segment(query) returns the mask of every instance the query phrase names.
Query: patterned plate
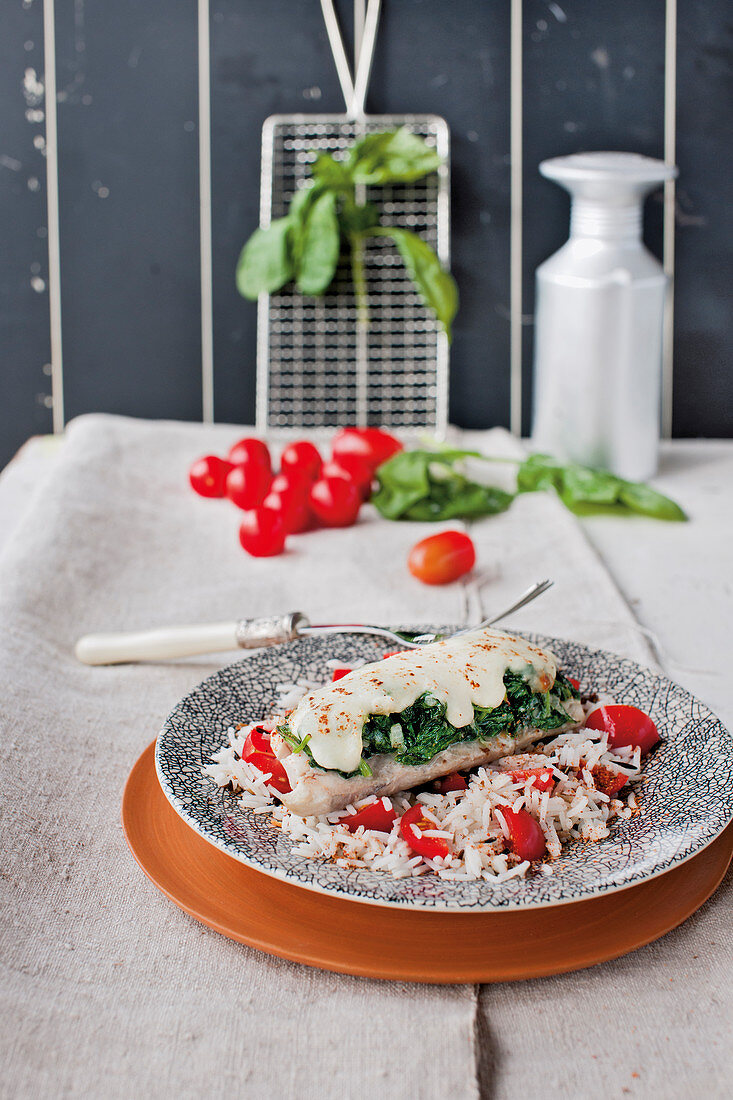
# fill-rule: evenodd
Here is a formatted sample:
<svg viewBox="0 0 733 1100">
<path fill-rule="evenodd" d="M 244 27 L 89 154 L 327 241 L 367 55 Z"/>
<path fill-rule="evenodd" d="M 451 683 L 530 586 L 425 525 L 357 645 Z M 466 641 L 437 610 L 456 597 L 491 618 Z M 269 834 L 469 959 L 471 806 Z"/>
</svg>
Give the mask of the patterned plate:
<svg viewBox="0 0 733 1100">
<path fill-rule="evenodd" d="M 227 727 L 269 714 L 279 696 L 278 685 L 304 678 L 328 681 L 327 660 L 380 659 L 385 643 L 361 634 L 309 638 L 258 652 L 212 675 L 182 700 L 167 719 L 156 743 L 156 769 L 164 792 L 178 814 L 207 841 L 254 869 L 312 890 L 374 904 L 431 910 L 476 911 L 521 909 L 572 902 L 631 886 L 673 868 L 711 843 L 733 816 L 733 744 L 719 720 L 700 702 L 676 684 L 631 661 L 575 643 L 533 634 L 529 640 L 552 649 L 564 671 L 592 689 L 637 706 L 652 716 L 664 740 L 647 761 L 639 815 L 613 825 L 611 835 L 600 843 L 573 841 L 553 864 L 552 876 L 532 872 L 524 879 L 510 879 L 496 886 L 484 881 L 444 882 L 431 873 L 414 879 L 395 879 L 386 873 L 357 869 L 347 871 L 330 862 L 300 857 L 293 853 L 294 842 L 268 823 L 267 815 L 255 815 L 201 774 L 201 769 L 225 740 Z"/>
</svg>

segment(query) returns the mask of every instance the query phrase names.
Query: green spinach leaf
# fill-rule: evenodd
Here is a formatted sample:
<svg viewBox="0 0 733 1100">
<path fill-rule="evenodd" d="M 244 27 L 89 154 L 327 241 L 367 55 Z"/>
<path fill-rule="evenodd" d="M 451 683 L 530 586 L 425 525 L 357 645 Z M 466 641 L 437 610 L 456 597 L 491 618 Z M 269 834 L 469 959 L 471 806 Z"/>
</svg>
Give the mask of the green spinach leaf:
<svg viewBox="0 0 733 1100">
<path fill-rule="evenodd" d="M 236 272 L 236 284 L 241 296 L 255 301 L 260 293 L 272 293 L 278 290 L 293 278 L 295 271 L 290 246 L 290 235 L 291 223 L 289 218 L 281 218 L 273 221 L 267 229 L 256 229 L 242 250 L 238 262 Z"/>
<path fill-rule="evenodd" d="M 313 163 L 311 170 L 314 179 L 333 190 L 340 191 L 350 191 L 353 187 L 353 181 L 350 170 L 347 164 L 337 160 L 329 154 L 320 154 Z"/>
<path fill-rule="evenodd" d="M 379 211 L 374 203 L 356 203 L 356 185 L 379 185 L 412 181 L 438 169 L 443 159 L 421 138 L 404 128 L 368 135 L 353 145 L 346 162 L 327 154 L 317 155 L 311 169 L 311 181 L 293 195 L 287 217 L 275 220 L 268 229 L 256 229 L 240 254 L 236 278 L 241 295 L 254 300 L 263 292 L 273 293 L 294 278 L 301 293 L 320 296 L 332 282 L 338 265 L 342 239 L 348 241 L 359 320 L 368 322 L 367 283 L 364 265 L 363 238 L 373 233 L 390 233 L 421 298 L 435 314 L 450 338 L 451 323 L 458 307 L 458 293 L 451 275 L 442 269 L 434 251 L 416 235 L 400 228 L 379 227 Z"/>
<path fill-rule="evenodd" d="M 682 508 L 671 499 L 642 483 L 624 482 L 619 492 L 619 498 L 622 503 L 635 512 L 655 518 L 676 521 L 684 521 L 688 518 Z"/>
<path fill-rule="evenodd" d="M 448 722 L 446 704 L 426 692 L 403 711 L 386 716 L 374 715 L 365 722 L 362 733 L 363 753 L 365 758 L 378 754 L 393 754 L 398 762 L 409 765 L 423 764 L 451 745 L 465 741 L 487 741 L 503 731 L 512 734 L 528 728 L 555 730 L 571 721 L 560 700 L 569 697 L 565 692 L 574 690 L 559 672 L 560 683 L 549 692 L 534 692 L 525 678 L 520 674 L 508 671 L 504 674 L 505 698 L 497 708 L 474 707 L 474 718 L 471 724 L 457 729 Z M 394 737 L 393 728 L 396 724 L 400 730 L 399 740 Z"/>
<path fill-rule="evenodd" d="M 315 296 L 323 294 L 332 281 L 338 263 L 340 248 L 340 233 L 338 220 L 336 214 L 336 194 L 329 190 L 317 196 L 308 209 L 300 236 L 296 275 L 296 285 L 302 293 Z"/>
<path fill-rule="evenodd" d="M 687 518 L 684 512 L 674 501 L 646 485 L 627 481 L 607 471 L 572 463 L 564 464 L 548 455 L 532 454 L 520 465 L 517 477 L 518 492 L 554 489 L 570 510 L 582 514 L 595 510 L 612 511 L 623 513 L 633 512 L 661 519 L 683 521 Z"/>
<path fill-rule="evenodd" d="M 436 315 L 450 340 L 452 322 L 458 308 L 458 291 L 455 281 L 448 271 L 443 269 L 437 256 L 432 248 L 419 236 L 407 230 L 394 227 L 383 227 L 372 231 L 375 235 L 388 236 L 392 238 L 399 251 L 406 268 L 423 301 Z"/>
<path fill-rule="evenodd" d="M 399 452 L 377 470 L 378 489 L 371 501 L 386 519 L 441 520 L 453 518 L 474 518 L 504 511 L 511 503 L 513 495 L 495 487 L 479 485 L 469 480 L 456 469 L 454 463 L 465 456 L 467 452 L 457 451 L 430 452 L 430 451 Z"/>
<path fill-rule="evenodd" d="M 371 185 L 413 181 L 436 170 L 442 162 L 442 158 L 419 137 L 403 127 L 397 130 L 368 135 L 356 143 L 352 148 L 348 163 L 351 178 L 355 183 Z"/>
<path fill-rule="evenodd" d="M 379 210 L 373 203 L 357 204 L 351 196 L 346 196 L 343 201 L 339 215 L 339 220 L 343 234 L 349 237 L 353 235 L 368 235 L 369 231 L 379 225 Z"/>
</svg>

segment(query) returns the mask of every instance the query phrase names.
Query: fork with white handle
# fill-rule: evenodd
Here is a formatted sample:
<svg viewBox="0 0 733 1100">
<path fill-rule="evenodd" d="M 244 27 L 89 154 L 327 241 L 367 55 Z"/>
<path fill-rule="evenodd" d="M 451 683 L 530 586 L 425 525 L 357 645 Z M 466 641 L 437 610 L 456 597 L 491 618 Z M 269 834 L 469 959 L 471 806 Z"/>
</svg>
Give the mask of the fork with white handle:
<svg viewBox="0 0 733 1100">
<path fill-rule="evenodd" d="M 143 661 L 154 661 L 230 651 L 237 648 L 258 649 L 293 641 L 305 636 L 345 633 L 362 633 L 382 637 L 404 648 L 416 648 L 444 637 L 434 633 L 413 635 L 367 624 L 330 624 L 312 625 L 302 612 L 291 612 L 286 615 L 189 626 L 180 626 L 128 633 L 91 634 L 81 637 L 75 647 L 75 655 L 80 662 L 89 665 L 105 665 Z M 533 585 L 508 608 L 476 625 L 462 629 L 459 634 L 489 626 L 529 603 L 548 589 L 554 582 L 545 580 Z"/>
</svg>

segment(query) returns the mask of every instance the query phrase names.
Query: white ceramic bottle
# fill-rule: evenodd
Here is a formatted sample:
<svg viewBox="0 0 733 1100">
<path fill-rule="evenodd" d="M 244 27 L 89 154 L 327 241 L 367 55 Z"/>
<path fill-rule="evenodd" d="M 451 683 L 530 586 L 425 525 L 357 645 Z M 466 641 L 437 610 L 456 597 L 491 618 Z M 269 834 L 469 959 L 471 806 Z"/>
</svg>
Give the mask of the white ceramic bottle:
<svg viewBox="0 0 733 1100">
<path fill-rule="evenodd" d="M 540 173 L 565 187 L 572 195 L 570 237 L 566 244 L 537 269 L 533 438 L 538 448 L 560 458 L 609 469 L 621 477 L 644 481 L 656 471 L 659 433 L 662 325 L 666 278 L 659 262 L 646 250 L 641 239 L 643 200 L 647 193 L 663 181 L 677 175 L 676 168 L 661 161 L 629 153 L 593 152 L 543 161 Z"/>
</svg>

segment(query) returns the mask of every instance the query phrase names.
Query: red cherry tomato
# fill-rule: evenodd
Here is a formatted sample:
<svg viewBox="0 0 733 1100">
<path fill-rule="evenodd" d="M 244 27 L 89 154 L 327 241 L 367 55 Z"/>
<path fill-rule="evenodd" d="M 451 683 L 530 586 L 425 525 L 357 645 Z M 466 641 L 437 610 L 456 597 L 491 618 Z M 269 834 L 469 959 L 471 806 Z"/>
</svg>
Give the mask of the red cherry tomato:
<svg viewBox="0 0 733 1100">
<path fill-rule="evenodd" d="M 282 517 L 275 511 L 263 506 L 244 512 L 239 531 L 239 537 L 242 547 L 251 555 L 257 557 L 275 556 L 281 553 L 284 548 L 286 533 Z"/>
<path fill-rule="evenodd" d="M 306 492 L 299 489 L 276 491 L 271 488 L 269 492 L 262 503 L 264 508 L 270 508 L 281 516 L 287 534 L 296 534 L 308 530 L 311 524 L 311 515 Z"/>
<path fill-rule="evenodd" d="M 546 844 L 544 835 L 539 824 L 529 812 L 523 809 L 516 812 L 507 807 L 501 806 L 494 810 L 497 816 L 502 815 L 509 833 L 509 839 L 511 848 L 520 859 L 531 861 L 541 859 L 546 853 Z"/>
<path fill-rule="evenodd" d="M 255 726 L 249 733 L 245 741 L 242 754 L 243 759 L 248 760 L 250 755 L 254 753 L 271 753 L 270 733 L 261 726 Z"/>
<path fill-rule="evenodd" d="M 281 472 L 274 477 L 270 487 L 271 491 L 279 493 L 288 493 L 299 492 L 302 496 L 307 496 L 311 482 L 303 472 L 303 471 L 297 468 L 292 468 L 284 472 Z"/>
<path fill-rule="evenodd" d="M 280 793 L 289 793 L 292 789 L 285 770 L 281 762 L 274 754 L 271 748 L 269 734 L 261 727 L 255 727 L 247 736 L 242 753 L 242 759 L 262 772 L 271 774 L 266 784 L 272 787 Z"/>
<path fill-rule="evenodd" d="M 511 777 L 514 782 L 526 782 L 529 778 L 534 777 L 534 789 L 543 792 L 551 789 L 554 784 L 554 776 L 551 768 L 531 768 L 516 770 L 510 772 Z"/>
<path fill-rule="evenodd" d="M 371 495 L 373 476 L 371 468 L 361 457 L 347 454 L 323 464 L 320 477 L 341 476 L 352 480 L 357 486 L 363 499 L 367 500 Z"/>
<path fill-rule="evenodd" d="M 333 459 L 339 462 L 348 455 L 360 458 L 368 464 L 373 472 L 394 454 L 402 450 L 403 446 L 395 437 L 378 428 L 345 428 L 338 432 L 333 441 L 331 450 Z"/>
<path fill-rule="evenodd" d="M 351 833 L 355 832 L 358 827 L 362 826 L 366 829 L 386 833 L 391 832 L 392 826 L 397 817 L 396 812 L 391 808 L 387 808 L 384 803 L 384 799 L 380 799 L 356 812 L 339 819 L 339 824 L 343 824 Z"/>
<path fill-rule="evenodd" d="M 468 535 L 459 531 L 449 530 L 426 538 L 417 543 L 411 550 L 408 557 L 408 566 L 410 573 L 423 583 L 431 585 L 439 585 L 452 582 L 472 569 L 476 559 L 474 544 Z"/>
<path fill-rule="evenodd" d="M 228 474 L 226 481 L 226 495 L 234 504 L 245 510 L 260 506 L 268 492 L 271 481 L 271 475 L 268 469 L 256 460 L 250 459 L 233 467 Z"/>
<path fill-rule="evenodd" d="M 436 781 L 436 788 L 439 793 L 445 794 L 451 791 L 459 791 L 466 790 L 468 786 L 466 779 L 458 772 L 456 772 L 442 777 Z"/>
<path fill-rule="evenodd" d="M 271 458 L 268 446 L 260 439 L 249 437 L 245 437 L 233 445 L 230 449 L 227 456 L 229 461 L 234 465 L 252 461 L 257 462 L 271 472 Z"/>
<path fill-rule="evenodd" d="M 329 527 L 342 527 L 352 525 L 357 518 L 361 503 L 361 496 L 357 487 L 352 481 L 342 477 L 325 477 L 317 480 L 311 487 L 309 501 L 311 510 L 322 525 Z"/>
<path fill-rule="evenodd" d="M 618 748 L 628 746 L 639 747 L 644 756 L 660 741 L 660 736 L 654 723 L 649 716 L 635 706 L 620 704 L 614 704 L 599 707 L 592 711 L 584 723 L 586 728 L 607 732 L 609 748 Z"/>
<path fill-rule="evenodd" d="M 429 859 L 448 856 L 451 852 L 445 838 L 435 837 L 427 837 L 423 835 L 425 830 L 432 830 L 436 828 L 434 824 L 423 816 L 423 806 L 418 803 L 403 815 L 400 821 L 400 832 L 403 838 L 415 853 Z"/>
<path fill-rule="evenodd" d="M 353 670 L 350 668 L 335 668 L 332 672 L 332 682 L 335 682 L 347 675 Z"/>
<path fill-rule="evenodd" d="M 580 691 L 580 681 L 572 677 L 566 677 L 576 691 Z"/>
<path fill-rule="evenodd" d="M 208 455 L 195 461 L 189 471 L 189 480 L 192 487 L 199 495 L 210 498 L 225 496 L 226 479 L 232 468 L 231 463 L 216 456 Z"/>
<path fill-rule="evenodd" d="M 315 446 L 308 441 L 297 441 L 286 446 L 282 453 L 280 462 L 282 472 L 298 471 L 310 481 L 315 481 L 318 477 L 322 462 L 320 454 Z"/>
</svg>

